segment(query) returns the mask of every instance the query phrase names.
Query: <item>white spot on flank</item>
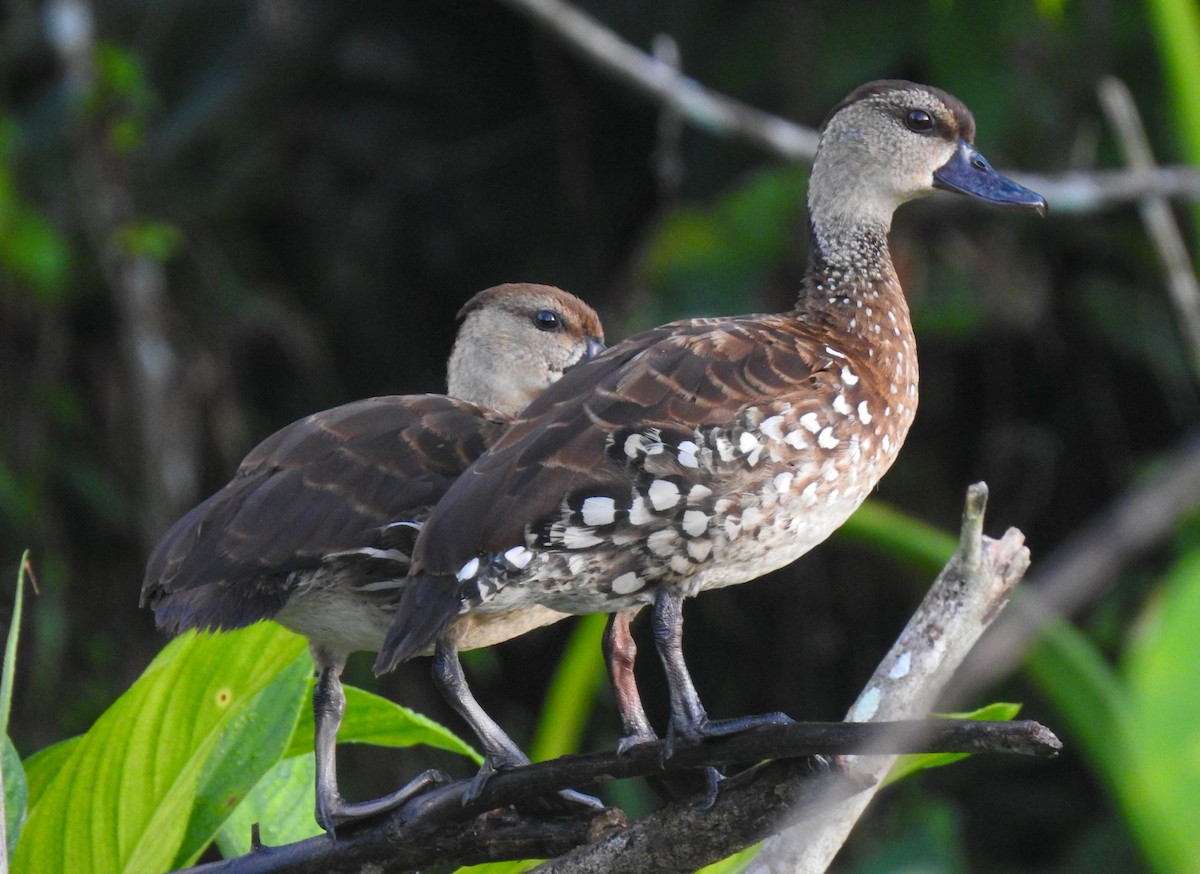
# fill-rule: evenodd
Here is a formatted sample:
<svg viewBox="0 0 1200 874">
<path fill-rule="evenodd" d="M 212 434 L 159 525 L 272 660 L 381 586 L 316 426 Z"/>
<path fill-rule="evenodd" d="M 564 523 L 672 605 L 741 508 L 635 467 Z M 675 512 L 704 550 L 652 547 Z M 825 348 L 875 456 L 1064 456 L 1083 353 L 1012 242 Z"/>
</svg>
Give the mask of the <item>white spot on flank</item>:
<svg viewBox="0 0 1200 874">
<path fill-rule="evenodd" d="M 473 578 L 478 572 L 480 565 L 479 557 L 474 557 L 464 564 L 456 575 L 456 579 L 460 582 Z"/>
<path fill-rule="evenodd" d="M 687 551 L 690 558 L 697 562 L 705 561 L 711 553 L 712 549 L 712 544 L 710 540 L 706 539 L 690 540 L 687 545 Z"/>
<path fill-rule="evenodd" d="M 816 434 L 821 430 L 822 426 L 817 414 L 809 412 L 800 417 L 799 424 L 810 432 Z"/>
<path fill-rule="evenodd" d="M 785 471 L 777 475 L 773 481 L 773 486 L 775 490 L 781 494 L 785 494 L 790 490 L 794 477 L 793 473 Z"/>
<path fill-rule="evenodd" d="M 585 525 L 592 526 L 600 526 L 612 524 L 615 520 L 615 501 L 612 497 L 597 496 L 586 498 L 582 505 L 582 518 Z"/>
<path fill-rule="evenodd" d="M 771 440 L 780 441 L 784 439 L 782 428 L 784 420 L 783 416 L 777 415 L 765 419 L 759 426 L 761 431 Z"/>
<path fill-rule="evenodd" d="M 798 430 L 793 430 L 788 433 L 785 438 L 785 442 L 790 446 L 797 450 L 805 448 L 808 444 L 802 432 Z"/>
<path fill-rule="evenodd" d="M 650 486 L 646 495 L 655 511 L 664 511 L 673 507 L 679 502 L 681 495 L 678 487 L 675 483 L 665 480 L 654 480 Z"/>
<path fill-rule="evenodd" d="M 846 357 L 844 354 L 826 345 L 825 349 L 826 353 L 833 356 L 841 359 L 845 359 Z"/>
<path fill-rule="evenodd" d="M 613 593 L 621 595 L 626 595 L 637 591 L 644 587 L 645 583 L 635 572 L 631 571 L 619 576 L 612 581 L 611 588 Z"/>
<path fill-rule="evenodd" d="M 647 507 L 645 499 L 639 495 L 634 495 L 629 512 L 629 520 L 632 525 L 645 525 L 652 521 L 654 517 Z"/>
<path fill-rule="evenodd" d="M 859 381 L 858 376 L 847 366 L 843 366 L 841 373 L 842 381 L 848 386 L 855 386 Z"/>
<path fill-rule="evenodd" d="M 642 449 L 644 445 L 644 438 L 639 434 L 635 433 L 626 438 L 624 445 L 624 451 L 628 458 L 636 458 L 639 453 Z"/>
<path fill-rule="evenodd" d="M 801 500 L 804 507 L 809 508 L 815 505 L 817 497 L 817 486 L 816 482 L 812 482 L 801 492 Z"/>
<path fill-rule="evenodd" d="M 568 526 L 563 529 L 562 536 L 562 544 L 564 548 L 573 550 L 590 548 L 601 543 L 602 539 L 594 534 L 590 528 L 581 528 L 573 526 Z"/>
<path fill-rule="evenodd" d="M 865 425 L 870 423 L 872 419 L 869 409 L 867 401 L 860 402 L 857 408 L 859 420 Z"/>
<path fill-rule="evenodd" d="M 889 437 L 887 434 L 883 434 L 881 441 L 881 446 L 885 452 L 891 452 L 891 442 Z"/>
<path fill-rule="evenodd" d="M 662 529 L 651 534 L 647 539 L 647 545 L 653 554 L 660 557 L 666 557 L 672 555 L 674 551 L 674 546 L 678 539 L 677 533 L 672 529 Z"/>
<path fill-rule="evenodd" d="M 843 394 L 837 394 L 832 405 L 834 411 L 840 415 L 847 416 L 851 415 L 852 410 L 845 398 Z"/>
<path fill-rule="evenodd" d="M 572 555 L 568 557 L 568 568 L 572 575 L 580 575 L 586 566 L 587 562 L 586 558 L 581 555 Z"/>
<path fill-rule="evenodd" d="M 533 557 L 533 553 L 524 546 L 519 546 L 508 549 L 503 555 L 505 560 L 512 566 L 519 570 L 523 569 L 529 564 Z"/>
<path fill-rule="evenodd" d="M 690 488 L 687 498 L 688 504 L 694 504 L 706 499 L 713 494 L 712 489 L 701 484 L 695 484 Z"/>
<path fill-rule="evenodd" d="M 681 441 L 678 447 L 678 459 L 680 464 L 685 467 L 692 468 L 698 468 L 698 464 L 697 453 L 699 449 L 698 445 L 692 441 Z"/>
<path fill-rule="evenodd" d="M 761 525 L 763 514 L 757 507 L 747 507 L 743 512 L 741 522 L 743 529 L 757 528 Z"/>
<path fill-rule="evenodd" d="M 893 666 L 888 672 L 887 677 L 894 679 L 898 679 L 908 675 L 910 668 L 910 656 L 908 652 L 904 652 L 899 657 Z"/>
<path fill-rule="evenodd" d="M 839 439 L 834 435 L 831 427 L 826 427 L 819 434 L 817 440 L 818 446 L 825 449 L 835 449 L 839 444 Z"/>
<path fill-rule="evenodd" d="M 708 525 L 709 515 L 699 510 L 686 510 L 683 516 L 682 524 L 684 532 L 690 536 L 694 537 L 698 537 L 706 532 Z"/>
</svg>

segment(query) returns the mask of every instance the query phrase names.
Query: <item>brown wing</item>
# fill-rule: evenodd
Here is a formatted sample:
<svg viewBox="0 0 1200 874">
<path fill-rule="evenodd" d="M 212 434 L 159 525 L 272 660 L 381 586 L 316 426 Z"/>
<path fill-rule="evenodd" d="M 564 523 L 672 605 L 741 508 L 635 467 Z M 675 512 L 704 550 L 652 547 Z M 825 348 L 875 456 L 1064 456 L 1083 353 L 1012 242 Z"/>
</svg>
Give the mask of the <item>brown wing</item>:
<svg viewBox="0 0 1200 874">
<path fill-rule="evenodd" d="M 797 417 L 826 403 L 822 384 L 841 364 L 819 338 L 824 326 L 777 315 L 689 321 L 666 325 L 629 339 L 573 370 L 534 401 L 497 443 L 463 474 L 432 512 L 416 542 L 410 579 L 376 664 L 377 673 L 426 650 L 470 602 L 472 582 L 460 583 L 456 576 L 473 558 L 500 562 L 506 550 L 531 543 L 533 548 L 576 549 L 566 541 L 570 531 L 588 527 L 578 517 L 587 496 L 629 496 L 634 487 L 659 477 L 675 478 L 682 492 L 703 473 L 672 462 L 679 452 L 645 452 L 645 437 L 679 448 L 682 440 L 731 446 L 729 437 L 749 420 L 752 406 L 763 416 L 788 405 Z"/>
<path fill-rule="evenodd" d="M 701 319 L 665 325 L 626 340 L 569 373 L 530 405 L 498 442 L 475 463 L 436 506 L 417 540 L 413 571 L 438 576 L 453 575 L 476 554 L 494 554 L 525 541 L 525 531 L 558 514 L 569 495 L 603 494 L 628 488 L 630 472 L 620 453 L 607 451 L 622 434 L 656 429 L 688 439 L 697 429 L 733 424 L 746 407 L 769 401 L 801 405 L 814 394 L 814 380 L 830 362 L 816 336 L 820 327 L 777 316 L 757 316 L 732 319 Z"/>
<path fill-rule="evenodd" d="M 160 625 L 175 627 L 186 612 L 189 625 L 200 627 L 235 627 L 275 613 L 287 598 L 289 573 L 315 566 L 332 553 L 374 547 L 392 547 L 385 525 L 396 520 L 422 519 L 464 469 L 501 433 L 509 419 L 482 407 L 438 395 L 381 397 L 349 404 L 309 416 L 278 431 L 250 452 L 229 484 L 184 516 L 168 531 L 149 558 L 141 599 L 154 607 Z"/>
</svg>

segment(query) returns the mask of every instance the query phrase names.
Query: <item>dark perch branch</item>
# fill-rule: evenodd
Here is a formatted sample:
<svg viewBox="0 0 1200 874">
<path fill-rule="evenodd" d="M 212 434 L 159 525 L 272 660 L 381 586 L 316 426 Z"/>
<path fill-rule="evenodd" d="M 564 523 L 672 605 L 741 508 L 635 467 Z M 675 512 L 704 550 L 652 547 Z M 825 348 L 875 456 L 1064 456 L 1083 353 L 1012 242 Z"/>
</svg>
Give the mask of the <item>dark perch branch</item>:
<svg viewBox="0 0 1200 874">
<path fill-rule="evenodd" d="M 876 748 L 894 752 L 980 752 L 1054 756 L 1061 746 L 1049 730 L 1031 721 L 989 722 L 962 720 L 930 720 L 886 724 L 810 723 L 762 727 L 736 735 L 678 748 L 665 770 L 677 772 L 708 765 L 774 760 L 770 765 L 746 771 L 724 782 L 715 808 L 703 813 L 683 804 L 670 805 L 627 829 L 620 811 L 580 811 L 567 815 L 548 815 L 545 811 L 495 813 L 509 805 L 530 808 L 529 799 L 547 796 L 560 789 L 661 773 L 662 741 L 637 747 L 621 755 L 611 751 L 568 756 L 495 775 L 477 801 L 464 807 L 461 801 L 470 784 L 465 780 L 431 791 L 397 812 L 356 830 L 344 829 L 336 843 L 320 837 L 189 870 L 241 874 L 273 872 L 358 872 L 369 866 L 377 872 L 403 872 L 439 864 L 469 864 L 498 859 L 555 857 L 607 835 L 613 836 L 606 846 L 585 847 L 589 852 L 610 853 L 617 845 L 633 867 L 612 870 L 665 870 L 663 841 L 689 845 L 669 848 L 682 870 L 691 870 L 758 841 L 795 805 L 817 797 L 817 786 L 844 797 L 866 788 L 866 782 L 839 772 L 813 774 L 807 755 L 839 756 Z M 627 848 L 644 841 L 651 859 Z M 586 870 L 565 859 L 561 871 Z"/>
</svg>

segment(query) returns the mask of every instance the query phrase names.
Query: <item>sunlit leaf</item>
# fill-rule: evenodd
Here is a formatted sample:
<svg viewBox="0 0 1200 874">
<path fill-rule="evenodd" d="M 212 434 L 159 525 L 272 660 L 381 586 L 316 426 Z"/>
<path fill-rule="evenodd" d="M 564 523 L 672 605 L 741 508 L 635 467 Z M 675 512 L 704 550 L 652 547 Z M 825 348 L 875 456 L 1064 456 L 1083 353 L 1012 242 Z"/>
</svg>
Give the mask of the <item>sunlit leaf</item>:
<svg viewBox="0 0 1200 874">
<path fill-rule="evenodd" d="M 579 751 L 584 731 L 595 704 L 596 692 L 606 680 L 605 666 L 601 654 L 601 640 L 607 620 L 605 613 L 580 618 L 557 666 L 546 696 L 536 733 L 530 747 L 530 755 L 533 761 L 542 761 Z"/>
<path fill-rule="evenodd" d="M 383 697 L 356 687 L 345 686 L 346 710 L 338 735 L 339 743 L 357 742 L 387 747 L 405 747 L 422 744 L 467 756 L 477 763 L 482 763 L 482 757 L 469 745 L 437 722 Z M 314 743 L 314 726 L 311 718 L 300 718 L 284 756 L 295 756 L 312 752 Z M 311 699 L 312 681 L 310 681 L 307 696 Z"/>
<path fill-rule="evenodd" d="M 176 867 L 188 866 L 211 841 L 220 827 L 264 775 L 274 767 L 287 747 L 306 697 L 307 681 L 312 673 L 312 661 L 307 652 L 303 652 L 256 695 L 252 706 L 246 708 L 229 722 L 204 768 L 187 831 L 175 863 Z"/>
<path fill-rule="evenodd" d="M 883 785 L 888 785 L 899 781 L 921 770 L 947 765 L 967 757 L 967 753 L 925 753 L 899 756 L 883 781 Z M 996 702 L 967 713 L 935 714 L 939 718 L 967 719 L 1001 721 L 1014 719 L 1020 710 L 1021 704 Z"/>
<path fill-rule="evenodd" d="M 258 822 L 262 842 L 267 845 L 276 846 L 299 841 L 323 833 L 314 818 L 315 800 L 315 767 L 313 754 L 284 758 L 264 775 L 224 823 L 216 839 L 224 858 L 247 854 L 251 848 L 251 827 Z"/>
<path fill-rule="evenodd" d="M 1194 821 L 1200 805 L 1200 634 L 1200 552 L 1193 552 L 1178 564 L 1164 582 L 1160 596 L 1143 619 L 1126 655 L 1124 665 L 1136 743 L 1126 751 L 1132 758 L 1124 763 L 1125 771 L 1137 781 L 1128 785 L 1128 814 L 1137 821 L 1146 851 L 1165 870 L 1200 871 L 1200 833 Z"/>
<path fill-rule="evenodd" d="M 254 702 L 257 695 L 306 652 L 303 639 L 271 624 L 260 624 L 231 634 L 212 636 L 183 635 L 168 645 L 133 686 L 107 710 L 61 762 L 58 772 L 31 808 L 13 864 L 16 872 L 136 872 L 169 870 L 187 835 L 188 825 L 210 756 L 225 732 Z"/>
</svg>

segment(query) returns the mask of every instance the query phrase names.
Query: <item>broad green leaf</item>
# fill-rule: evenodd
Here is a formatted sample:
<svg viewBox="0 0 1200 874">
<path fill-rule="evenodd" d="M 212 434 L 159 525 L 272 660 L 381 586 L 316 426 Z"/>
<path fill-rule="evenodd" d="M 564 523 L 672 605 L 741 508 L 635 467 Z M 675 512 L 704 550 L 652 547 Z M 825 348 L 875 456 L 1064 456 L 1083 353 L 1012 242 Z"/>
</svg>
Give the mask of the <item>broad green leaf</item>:
<svg viewBox="0 0 1200 874">
<path fill-rule="evenodd" d="M 204 768 L 227 727 L 251 706 L 256 695 L 305 652 L 304 640 L 268 622 L 232 633 L 213 636 L 183 635 L 167 646 L 137 682 L 102 715 L 83 738 L 75 744 L 29 814 L 12 868 L 18 872 L 69 871 L 73 874 L 162 871 L 171 867 L 185 837 Z"/>
<path fill-rule="evenodd" d="M 264 775 L 223 824 L 216 841 L 226 859 L 250 852 L 251 827 L 257 822 L 260 826 L 260 838 L 267 846 L 277 846 L 302 840 L 323 833 L 314 818 L 315 800 L 315 767 L 313 754 L 284 758 Z"/>
<path fill-rule="evenodd" d="M 1149 609 L 1127 651 L 1124 662 L 1133 728 L 1137 742 L 1124 751 L 1131 758 L 1123 763 L 1127 811 L 1148 855 L 1162 871 L 1200 871 L 1200 832 L 1195 825 L 1200 806 L 1200 634 L 1200 552 L 1193 552 L 1178 563 L 1164 582 L 1160 598 Z"/>
<path fill-rule="evenodd" d="M 495 862 L 463 867 L 455 870 L 452 874 L 522 874 L 535 868 L 545 860 L 520 860 L 514 861 Z"/>
<path fill-rule="evenodd" d="M 594 708 L 596 692 L 605 681 L 605 668 L 601 657 L 601 642 L 608 615 L 595 614 L 578 620 L 564 653 L 559 661 L 548 691 L 534 739 L 530 746 L 530 755 L 533 761 L 544 761 L 579 750 L 588 720 Z"/>
<path fill-rule="evenodd" d="M 968 753 L 930 753 L 899 756 L 882 782 L 885 786 L 899 781 L 921 770 L 947 765 L 967 757 Z M 1014 719 L 1020 710 L 1021 704 L 997 702 L 967 713 L 935 714 L 939 718 L 968 719 L 1001 721 Z"/>
<path fill-rule="evenodd" d="M 84 739 L 82 735 L 64 740 L 43 749 L 27 758 L 24 763 L 28 796 L 28 804 L 31 809 L 39 800 L 78 745 Z"/>
<path fill-rule="evenodd" d="M 1074 626 L 1062 620 L 1053 620 L 1045 626 L 1042 639 L 1031 652 L 1026 664 L 1026 673 L 1067 723 L 1073 745 L 1081 748 L 1104 782 L 1118 792 L 1128 765 L 1130 749 L 1136 743 L 1127 696 L 1117 677 L 1096 647 Z"/>
<path fill-rule="evenodd" d="M 351 742 L 364 743 L 387 747 L 404 747 L 423 744 L 467 756 L 479 764 L 483 759 L 472 747 L 435 721 L 376 694 L 351 686 L 345 686 L 346 703 L 345 714 L 338 735 L 339 743 Z M 295 731 L 284 755 L 289 757 L 312 752 L 314 744 L 314 727 L 311 715 L 299 719 Z M 309 682 L 306 697 L 311 700 L 313 681 Z"/>
<path fill-rule="evenodd" d="M 295 729 L 313 667 L 308 652 L 303 652 L 260 692 L 256 695 L 252 704 L 231 720 L 214 748 L 204 769 L 185 839 L 175 862 L 175 868 L 191 865 L 214 837 L 221 825 L 259 781 L 280 759 Z"/>
<path fill-rule="evenodd" d="M 696 874 L 740 874 L 758 854 L 761 848 L 761 844 L 754 844 L 727 858 L 700 869 Z"/>
<path fill-rule="evenodd" d="M 6 847 L 7 857 L 11 858 L 18 842 L 27 804 L 27 788 L 25 774 L 19 755 L 8 736 L 4 734 L 3 739 L 2 757 Z"/>
</svg>

